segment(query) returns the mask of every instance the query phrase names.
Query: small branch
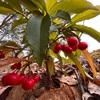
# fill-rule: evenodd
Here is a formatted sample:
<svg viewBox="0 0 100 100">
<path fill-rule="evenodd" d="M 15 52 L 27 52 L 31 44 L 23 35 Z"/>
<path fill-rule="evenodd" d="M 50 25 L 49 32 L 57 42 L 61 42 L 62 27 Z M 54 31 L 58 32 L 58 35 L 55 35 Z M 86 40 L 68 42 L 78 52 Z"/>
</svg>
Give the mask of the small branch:
<svg viewBox="0 0 100 100">
<path fill-rule="evenodd" d="M 82 82 L 75 68 L 71 67 L 74 71 L 79 85 L 82 93 L 84 93 L 85 92 L 83 87 Z"/>
</svg>

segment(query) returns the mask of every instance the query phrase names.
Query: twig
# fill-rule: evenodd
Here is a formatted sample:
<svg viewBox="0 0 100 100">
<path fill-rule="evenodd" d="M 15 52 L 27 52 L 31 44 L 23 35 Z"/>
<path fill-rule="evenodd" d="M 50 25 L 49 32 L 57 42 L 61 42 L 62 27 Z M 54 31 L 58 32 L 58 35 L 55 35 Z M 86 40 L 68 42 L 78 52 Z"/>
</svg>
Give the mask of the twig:
<svg viewBox="0 0 100 100">
<path fill-rule="evenodd" d="M 74 71 L 79 85 L 82 93 L 84 93 L 85 92 L 83 87 L 82 82 L 75 68 L 71 67 Z"/>
</svg>

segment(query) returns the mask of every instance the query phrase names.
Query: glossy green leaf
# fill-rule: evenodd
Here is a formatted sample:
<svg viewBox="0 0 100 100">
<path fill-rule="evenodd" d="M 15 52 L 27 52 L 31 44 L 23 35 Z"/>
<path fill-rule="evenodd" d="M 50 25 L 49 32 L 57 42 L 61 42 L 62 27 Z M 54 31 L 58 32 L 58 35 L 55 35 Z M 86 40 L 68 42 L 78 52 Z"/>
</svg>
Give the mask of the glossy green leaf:
<svg viewBox="0 0 100 100">
<path fill-rule="evenodd" d="M 23 18 L 22 18 L 18 20 L 15 20 L 12 24 L 12 30 L 16 27 L 23 24 L 27 23 L 27 20 Z"/>
<path fill-rule="evenodd" d="M 51 22 L 50 23 L 50 18 L 48 14 L 45 15 L 47 16 L 39 15 L 33 15 L 35 16 L 31 18 L 28 23 L 26 29 L 26 38 L 29 44 L 30 44 L 33 51 L 33 55 L 34 55 L 36 59 L 38 64 L 41 66 L 43 60 L 45 56 L 45 53 L 48 48 L 49 36 L 49 29 Z"/>
<path fill-rule="evenodd" d="M 55 24 L 51 26 L 50 29 L 50 33 L 56 31 L 58 31 L 56 30 L 62 26 L 64 25 L 62 24 Z"/>
<path fill-rule="evenodd" d="M 5 0 L 14 10 L 18 12 L 22 12 L 22 9 L 20 4 L 18 0 Z"/>
<path fill-rule="evenodd" d="M 84 80 L 86 80 L 86 76 L 83 68 L 77 58 L 72 54 L 67 54 L 67 55 L 76 65 L 82 75 Z"/>
<path fill-rule="evenodd" d="M 34 10 L 38 10 L 37 6 L 30 0 L 19 0 L 20 3 L 28 10 L 30 11 L 28 12 L 33 12 Z"/>
<path fill-rule="evenodd" d="M 94 17 L 100 14 L 100 12 L 97 10 L 87 10 L 79 14 L 77 14 L 73 17 L 71 21 L 72 21 L 73 24 L 77 22 L 83 21 Z"/>
<path fill-rule="evenodd" d="M 46 10 L 46 5 L 44 0 L 30 0 L 36 5 L 37 5 L 38 8 L 41 9 L 41 10 L 44 14 Z"/>
<path fill-rule="evenodd" d="M 100 32 L 99 32 L 92 28 L 87 26 L 81 25 L 75 25 L 71 26 L 75 29 L 76 29 L 84 33 L 85 34 L 89 35 L 90 36 L 99 42 L 100 42 Z"/>
<path fill-rule="evenodd" d="M 51 10 L 53 6 L 57 3 L 57 0 L 46 0 L 46 5 L 47 11 Z"/>
<path fill-rule="evenodd" d="M 88 9 L 96 9 L 91 3 L 85 0 L 63 0 L 65 1 L 61 1 L 57 3 L 55 3 L 57 4 L 53 6 L 49 11 L 50 14 L 53 15 L 54 15 L 56 11 L 61 10 L 72 13 L 80 13 Z"/>
<path fill-rule="evenodd" d="M 58 10 L 56 14 L 53 16 L 56 17 L 66 20 L 67 22 L 71 22 L 71 18 L 69 13 L 65 11 Z"/>
</svg>

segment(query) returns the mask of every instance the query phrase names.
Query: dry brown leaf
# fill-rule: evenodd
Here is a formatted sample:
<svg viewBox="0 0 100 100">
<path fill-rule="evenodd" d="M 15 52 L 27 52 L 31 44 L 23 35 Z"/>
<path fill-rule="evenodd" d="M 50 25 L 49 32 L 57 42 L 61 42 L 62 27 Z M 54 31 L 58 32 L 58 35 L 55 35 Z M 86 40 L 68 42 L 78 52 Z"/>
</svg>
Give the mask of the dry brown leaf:
<svg viewBox="0 0 100 100">
<path fill-rule="evenodd" d="M 60 82 L 65 83 L 67 83 L 69 85 L 76 85 L 77 83 L 76 76 L 75 75 L 67 76 L 62 75 L 62 77 L 58 78 Z"/>
<path fill-rule="evenodd" d="M 75 100 L 82 100 L 82 94 L 80 89 L 79 86 L 70 86 L 74 94 L 75 98 Z"/>
<path fill-rule="evenodd" d="M 24 61 L 28 61 L 28 60 L 21 58 L 10 58 L 0 61 L 0 67 L 2 67 L 10 64 L 13 63 Z"/>
<path fill-rule="evenodd" d="M 90 100 L 88 99 L 93 100 L 95 99 L 89 99 L 94 97 L 93 96 L 87 92 L 84 92 L 82 96 L 82 100 Z"/>
<path fill-rule="evenodd" d="M 100 85 L 97 85 L 89 81 L 88 88 L 89 92 L 92 94 L 96 94 L 100 95 Z"/>
<path fill-rule="evenodd" d="M 71 88 L 67 85 L 63 85 L 62 87 L 57 89 L 53 89 L 49 91 L 49 90 L 44 92 L 40 97 L 35 100 L 75 100 L 74 94 Z"/>
</svg>

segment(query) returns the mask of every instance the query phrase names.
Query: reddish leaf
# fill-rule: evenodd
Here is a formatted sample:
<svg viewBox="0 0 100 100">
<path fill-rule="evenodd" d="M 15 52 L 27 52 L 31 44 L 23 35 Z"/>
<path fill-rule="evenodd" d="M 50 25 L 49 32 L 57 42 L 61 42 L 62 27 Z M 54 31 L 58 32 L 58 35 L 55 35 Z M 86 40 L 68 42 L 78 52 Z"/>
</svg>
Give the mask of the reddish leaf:
<svg viewBox="0 0 100 100">
<path fill-rule="evenodd" d="M 0 67 L 1 67 L 14 63 L 24 61 L 28 61 L 28 60 L 21 58 L 10 58 L 0 61 Z"/>
<path fill-rule="evenodd" d="M 90 55 L 87 50 L 83 50 L 82 52 L 86 58 L 89 64 L 90 65 L 93 72 L 93 77 L 95 78 L 97 74 L 97 72 L 95 68 L 95 66 L 90 56 Z"/>
</svg>

